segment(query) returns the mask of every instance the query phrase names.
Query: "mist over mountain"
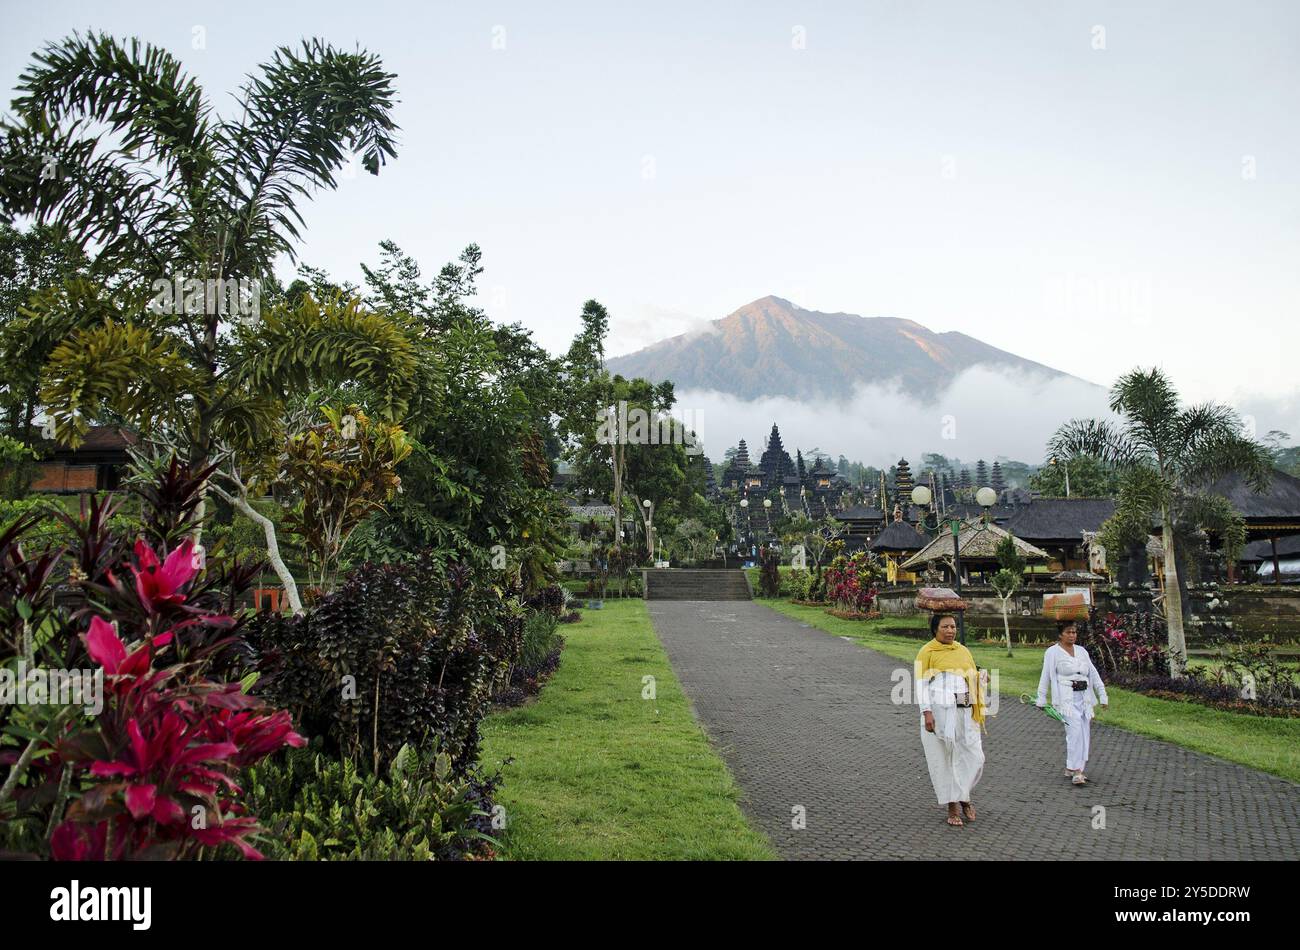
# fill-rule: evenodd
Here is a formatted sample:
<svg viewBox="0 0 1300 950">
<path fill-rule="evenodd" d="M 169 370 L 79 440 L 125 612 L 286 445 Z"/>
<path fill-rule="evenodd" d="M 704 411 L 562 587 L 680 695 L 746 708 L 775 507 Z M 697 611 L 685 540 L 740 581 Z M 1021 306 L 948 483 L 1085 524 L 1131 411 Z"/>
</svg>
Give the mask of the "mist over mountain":
<svg viewBox="0 0 1300 950">
<path fill-rule="evenodd" d="M 1032 462 L 1042 460 L 1046 441 L 1059 425 L 1071 418 L 1108 416 L 1106 390 L 1095 384 L 997 348 L 959 332 L 938 333 L 907 319 L 810 312 L 780 297 L 768 296 L 747 304 L 721 320 L 608 361 L 613 372 L 675 382 L 678 405 L 675 413 L 699 434 L 709 457 L 718 459 L 742 438 L 759 448 L 775 421 L 791 447 L 814 448 L 880 467 L 928 451 L 965 458 L 1006 456 Z"/>
<path fill-rule="evenodd" d="M 961 372 L 979 366 L 1049 379 L 1068 375 L 992 346 L 960 332 L 936 333 L 912 320 L 809 311 L 779 297 L 767 296 L 751 302 L 698 331 L 675 336 L 634 352 L 607 360 L 610 370 L 624 375 L 673 380 L 679 390 L 713 391 L 746 400 L 782 397 L 805 400 L 850 402 L 860 386 L 886 385 L 923 402 L 938 398 Z"/>
</svg>

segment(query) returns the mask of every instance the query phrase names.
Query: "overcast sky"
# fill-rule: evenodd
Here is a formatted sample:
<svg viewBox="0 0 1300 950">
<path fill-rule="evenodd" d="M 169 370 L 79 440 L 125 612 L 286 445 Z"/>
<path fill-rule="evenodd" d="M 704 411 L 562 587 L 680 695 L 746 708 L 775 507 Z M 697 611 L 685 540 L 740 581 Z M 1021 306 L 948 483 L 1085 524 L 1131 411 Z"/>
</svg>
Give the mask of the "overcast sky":
<svg viewBox="0 0 1300 950">
<path fill-rule="evenodd" d="M 235 2 L 5 2 L 0 62 L 8 89 L 39 44 L 90 27 L 159 43 L 180 57 L 223 110 L 240 79 L 280 45 L 309 34 L 378 52 L 398 78 L 399 157 L 376 178 L 361 174 L 309 205 L 302 260 L 356 281 L 381 239 L 394 238 L 432 274 L 470 241 L 484 247 L 486 306 L 497 319 L 523 321 L 552 350 L 568 345 L 582 301 L 596 296 L 613 311 L 613 351 L 625 351 L 718 317 L 770 292 L 810 309 L 911 318 L 937 331 L 955 330 L 1103 385 L 1136 363 L 1164 365 L 1188 397 L 1225 399 L 1300 437 L 1297 372 L 1300 228 L 1300 5 L 1292 2 L 1034 2 L 655 3 Z"/>
</svg>

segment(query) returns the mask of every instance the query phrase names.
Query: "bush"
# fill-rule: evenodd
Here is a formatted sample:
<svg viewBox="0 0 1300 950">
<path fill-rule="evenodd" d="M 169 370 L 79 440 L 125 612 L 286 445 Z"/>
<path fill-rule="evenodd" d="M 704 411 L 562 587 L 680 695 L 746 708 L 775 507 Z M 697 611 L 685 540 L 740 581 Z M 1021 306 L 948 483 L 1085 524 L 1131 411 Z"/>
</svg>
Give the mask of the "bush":
<svg viewBox="0 0 1300 950">
<path fill-rule="evenodd" d="M 431 558 L 420 566 L 364 564 L 354 570 L 340 587 L 294 618 L 264 612 L 249 622 L 246 637 L 259 652 L 259 694 L 278 705 L 295 711 L 308 735 L 324 737 L 329 753 L 358 760 L 378 775 L 405 744 L 418 748 L 432 743 L 450 755 L 455 775 L 465 775 L 477 758 L 480 721 L 485 714 L 493 687 L 506 679 L 522 648 L 522 619 L 515 593 L 501 589 L 494 574 L 457 565 L 442 571 Z"/>
<path fill-rule="evenodd" d="M 825 571 L 825 589 L 827 599 L 839 610 L 846 613 L 867 615 L 871 612 L 878 590 L 874 582 L 881 572 L 865 551 L 860 551 L 849 557 L 837 555 Z"/>
<path fill-rule="evenodd" d="M 1167 652 L 1167 627 L 1157 615 L 1144 613 L 1115 614 L 1109 613 L 1099 621 L 1094 611 L 1087 622 L 1079 624 L 1079 642 L 1093 655 L 1100 670 L 1108 673 L 1122 672 L 1144 675 L 1169 676 L 1170 670 Z"/>
<path fill-rule="evenodd" d="M 258 842 L 267 857 L 280 860 L 327 861 L 398 860 L 421 861 L 491 856 L 494 842 L 490 834 L 491 798 L 499 778 L 484 781 L 474 773 L 458 778 L 453 776 L 450 756 L 429 751 L 417 754 L 407 745 L 395 755 L 386 775 L 362 774 L 350 760 L 336 760 L 323 753 L 319 739 L 312 748 L 295 750 L 281 760 L 250 768 L 245 776 L 249 800 L 263 817 L 264 831 Z"/>
<path fill-rule="evenodd" d="M 175 461 L 159 481 L 141 488 L 143 524 L 153 543 L 140 536 L 133 545 L 113 529 L 117 501 L 88 496 L 78 518 L 58 512 L 70 542 L 68 548 L 39 552 L 25 543 L 37 515 L 25 516 L 0 534 L 0 665 L 22 658 L 29 666 L 93 669 L 103 682 L 102 708 L 86 711 L 75 698 L 67 705 L 0 706 L 0 764 L 6 765 L 5 800 L 0 800 L 0 830 L 8 847 L 59 860 L 195 859 L 207 848 L 228 845 L 249 858 L 261 857 L 247 841 L 259 828 L 234 775 L 287 745 L 302 745 L 287 714 L 252 697 L 232 675 L 243 664 L 233 607 L 257 567 L 210 559 L 195 549 L 188 534 L 205 472 L 193 473 Z"/>
</svg>

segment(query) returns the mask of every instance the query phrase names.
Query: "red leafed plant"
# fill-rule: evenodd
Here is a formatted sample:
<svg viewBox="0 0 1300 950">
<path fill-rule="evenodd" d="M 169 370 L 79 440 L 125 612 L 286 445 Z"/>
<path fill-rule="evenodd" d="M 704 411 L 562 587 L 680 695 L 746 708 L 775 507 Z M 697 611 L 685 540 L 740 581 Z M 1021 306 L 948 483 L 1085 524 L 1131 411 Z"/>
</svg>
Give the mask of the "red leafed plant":
<svg viewBox="0 0 1300 950">
<path fill-rule="evenodd" d="M 94 721 L 65 735 L 56 746 L 60 760 L 91 781 L 51 838 L 51 856 L 58 860 L 137 857 L 171 859 L 196 856 L 200 849 L 230 843 L 248 858 L 262 857 L 246 839 L 259 828 L 238 802 L 242 790 L 234 780 L 239 770 L 286 746 L 301 746 L 304 740 L 293 731 L 288 712 L 270 710 L 235 683 L 220 683 L 193 675 L 186 663 L 155 670 L 155 654 L 173 640 L 170 632 L 147 638 L 130 651 L 110 624 L 95 616 L 85 637 L 86 649 L 105 674 L 104 709 Z"/>
<path fill-rule="evenodd" d="M 57 860 L 186 859 L 229 845 L 250 859 L 262 857 L 249 841 L 261 829 L 242 803 L 239 772 L 286 747 L 304 745 L 288 714 L 247 693 L 238 678 L 247 670 L 234 606 L 257 566 L 206 562 L 188 535 L 193 493 L 203 481 L 175 463 L 145 499 L 145 528 L 153 543 L 140 538 L 131 550 L 107 527 L 114 505 L 92 502 L 79 519 L 68 518 L 74 543 L 67 549 L 30 556 L 19 543 L 26 525 L 0 535 L 0 631 L 41 628 L 51 632 L 42 644 L 28 646 L 42 665 L 96 668 L 103 678 L 102 701 L 91 713 L 78 706 L 63 707 L 56 715 L 16 709 L 6 731 L 15 736 L 20 724 L 27 748 L 0 748 L 0 765 L 10 766 L 0 793 L 0 832 L 6 819 L 25 830 L 9 838 L 25 853 L 45 853 Z M 56 598 L 52 581 L 58 570 L 40 570 L 40 583 L 8 583 L 38 574 L 27 565 L 62 564 L 67 580 Z M 0 661 L 12 655 L 13 634 L 0 641 Z"/>
<path fill-rule="evenodd" d="M 880 571 L 871 562 L 868 553 L 860 551 L 849 557 L 837 556 L 826 570 L 825 575 L 827 598 L 840 610 L 855 613 L 866 613 L 870 611 L 878 593 L 874 580 Z"/>
</svg>

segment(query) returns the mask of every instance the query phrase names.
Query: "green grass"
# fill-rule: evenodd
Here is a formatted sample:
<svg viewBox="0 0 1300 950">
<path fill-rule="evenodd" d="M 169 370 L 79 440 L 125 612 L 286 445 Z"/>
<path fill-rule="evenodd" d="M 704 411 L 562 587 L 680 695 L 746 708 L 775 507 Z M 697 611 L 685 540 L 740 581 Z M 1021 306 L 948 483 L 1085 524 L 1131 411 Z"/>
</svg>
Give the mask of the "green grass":
<svg viewBox="0 0 1300 950">
<path fill-rule="evenodd" d="M 641 600 L 607 601 L 604 610 L 584 609 L 582 622 L 560 627 L 567 641 L 559 668 L 532 705 L 489 715 L 483 725 L 483 763 L 489 770 L 500 767 L 505 778 L 496 800 L 506 808 L 507 821 L 501 856 L 510 859 L 549 860 L 762 860 L 776 857 L 767 839 L 749 827 L 738 806 L 739 789 L 695 720 Z M 643 676 L 655 677 L 656 700 L 642 699 Z"/>
<path fill-rule="evenodd" d="M 1273 718 L 1228 712 L 1193 703 L 1161 699 L 1123 689 L 1108 687 L 1110 708 L 1098 714 L 1098 721 L 1300 782 L 1300 719 Z M 794 619 L 836 635 L 849 637 L 863 646 L 911 663 L 924 641 L 881 632 L 884 627 L 926 627 L 927 621 L 921 618 L 886 617 L 875 621 L 852 621 L 831 617 L 822 608 L 797 606 L 787 602 L 767 600 L 763 604 Z M 1014 702 L 1022 692 L 1035 696 L 1042 665 L 1043 647 L 1015 647 L 1014 656 L 1008 658 L 1004 647 L 967 642 L 979 666 L 998 671 L 998 687 L 1005 700 Z"/>
</svg>

